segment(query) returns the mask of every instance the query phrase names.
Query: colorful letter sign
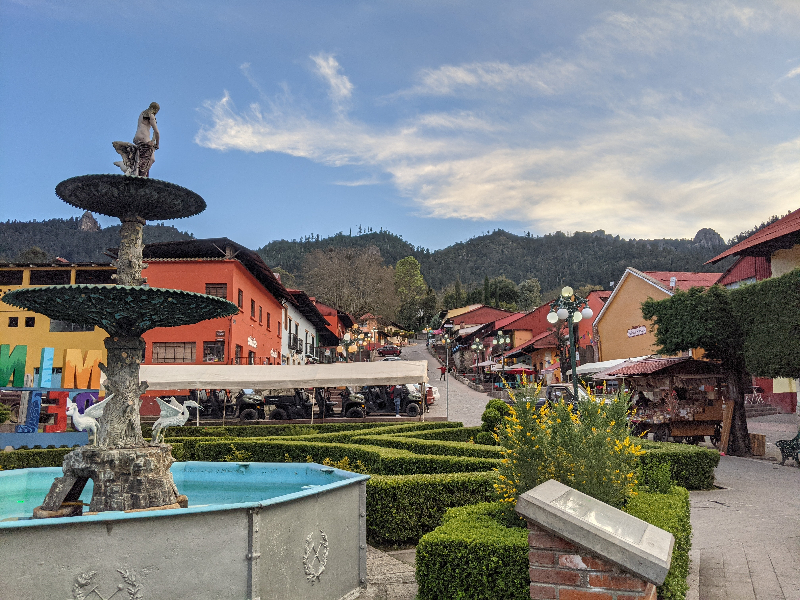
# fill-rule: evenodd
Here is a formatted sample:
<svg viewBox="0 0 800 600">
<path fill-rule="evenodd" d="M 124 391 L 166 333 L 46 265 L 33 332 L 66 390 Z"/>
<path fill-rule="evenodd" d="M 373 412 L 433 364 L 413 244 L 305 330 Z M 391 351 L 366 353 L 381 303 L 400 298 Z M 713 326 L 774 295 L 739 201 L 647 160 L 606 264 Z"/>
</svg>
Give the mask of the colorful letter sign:
<svg viewBox="0 0 800 600">
<path fill-rule="evenodd" d="M 19 345 L 15 346 L 14 350 L 10 352 L 10 345 L 3 343 L 0 347 L 0 387 L 4 387 L 8 385 L 10 379 L 12 387 L 24 387 L 25 368 L 27 356 L 27 345 Z"/>
</svg>

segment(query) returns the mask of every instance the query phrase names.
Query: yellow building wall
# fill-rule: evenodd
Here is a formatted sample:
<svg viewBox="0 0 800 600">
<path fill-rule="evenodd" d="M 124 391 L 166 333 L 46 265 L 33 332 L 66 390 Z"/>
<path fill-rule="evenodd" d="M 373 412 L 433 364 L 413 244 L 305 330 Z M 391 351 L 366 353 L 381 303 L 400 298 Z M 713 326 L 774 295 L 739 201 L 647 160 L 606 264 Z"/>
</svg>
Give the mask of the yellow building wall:
<svg viewBox="0 0 800 600">
<path fill-rule="evenodd" d="M 800 268 L 800 243 L 791 248 L 777 251 L 771 257 L 771 267 L 772 277 L 779 277 L 790 272 L 795 269 Z"/>
<path fill-rule="evenodd" d="M 629 273 L 605 308 L 601 318 L 597 322 L 597 328 L 600 341 L 600 361 L 631 358 L 653 354 L 656 352 L 655 335 L 650 331 L 651 322 L 644 319 L 641 312 L 641 303 L 650 298 L 660 300 L 668 298 L 668 294 L 634 275 Z M 628 330 L 644 325 L 648 329 L 645 334 L 632 337 L 628 337 Z"/>
<path fill-rule="evenodd" d="M 33 375 L 34 369 L 39 367 L 42 347 L 54 348 L 53 368 L 63 368 L 65 351 L 69 349 L 80 349 L 85 359 L 87 351 L 99 351 L 102 363 L 106 361 L 106 352 L 104 341 L 108 334 L 96 326 L 92 332 L 50 332 L 50 318 L 43 315 L 9 305 L 2 301 L 2 295 L 10 291 L 29 286 L 31 268 L 24 268 L 23 285 L 0 285 L 0 344 L 9 344 L 11 350 L 18 345 L 27 345 L 27 353 L 25 373 Z M 25 327 L 25 317 L 35 317 L 34 327 Z M 9 317 L 18 317 L 18 327 L 9 327 Z M 62 267 L 71 270 L 70 282 L 75 282 L 75 267 Z M 47 265 L 46 270 L 54 270 L 57 268 Z M 93 361 L 94 355 L 90 353 L 89 358 Z M 8 382 L 0 382 L 1 387 Z"/>
<path fill-rule="evenodd" d="M 512 347 L 516 347 L 521 345 L 531 340 L 532 338 L 532 332 L 528 330 L 513 330 L 512 333 Z"/>
</svg>

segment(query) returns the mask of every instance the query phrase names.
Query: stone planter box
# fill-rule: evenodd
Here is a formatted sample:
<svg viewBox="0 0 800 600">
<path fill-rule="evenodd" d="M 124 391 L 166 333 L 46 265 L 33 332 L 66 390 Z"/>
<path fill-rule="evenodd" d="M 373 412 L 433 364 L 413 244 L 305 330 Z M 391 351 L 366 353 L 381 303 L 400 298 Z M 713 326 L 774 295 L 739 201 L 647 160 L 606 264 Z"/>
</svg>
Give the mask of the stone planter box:
<svg viewBox="0 0 800 600">
<path fill-rule="evenodd" d="M 119 589 L 118 596 L 149 600 L 177 598 L 252 599 L 282 598 L 329 599 L 355 598 L 366 583 L 366 476 L 309 463 L 227 463 L 191 462 L 174 464 L 171 469 L 178 491 L 189 496 L 189 508 L 138 512 L 105 512 L 89 516 L 36 520 L 26 518 L 46 494 L 54 478 L 62 474 L 59 468 L 28 469 L 0 472 L 0 560 L 5 569 L 0 581 L 0 598 L 18 599 L 111 597 Z M 91 481 L 81 496 L 85 503 L 92 497 Z"/>
</svg>

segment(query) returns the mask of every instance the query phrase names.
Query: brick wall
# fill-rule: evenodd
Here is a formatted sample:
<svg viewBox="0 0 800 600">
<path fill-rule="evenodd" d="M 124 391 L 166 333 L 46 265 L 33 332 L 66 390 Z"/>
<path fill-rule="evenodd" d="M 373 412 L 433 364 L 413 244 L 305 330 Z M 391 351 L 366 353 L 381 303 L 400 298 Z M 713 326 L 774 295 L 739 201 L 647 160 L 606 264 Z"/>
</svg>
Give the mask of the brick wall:
<svg viewBox="0 0 800 600">
<path fill-rule="evenodd" d="M 656 600 L 656 586 L 638 578 L 557 536 L 550 533 L 529 522 L 530 595 L 532 599 L 541 600 Z"/>
</svg>

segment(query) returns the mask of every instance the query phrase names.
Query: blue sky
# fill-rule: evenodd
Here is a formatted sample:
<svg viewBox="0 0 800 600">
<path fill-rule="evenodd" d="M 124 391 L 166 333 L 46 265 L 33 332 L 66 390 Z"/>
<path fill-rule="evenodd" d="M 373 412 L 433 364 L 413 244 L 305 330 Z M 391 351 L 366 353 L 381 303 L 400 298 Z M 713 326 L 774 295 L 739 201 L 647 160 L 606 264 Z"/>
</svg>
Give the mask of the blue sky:
<svg viewBox="0 0 800 600">
<path fill-rule="evenodd" d="M 603 229 L 627 237 L 691 237 L 701 227 L 713 227 L 727 239 L 775 214 L 800 208 L 800 1 L 592 2 L 273 2 L 0 0 L 0 186 L 0 220 L 26 220 L 79 215 L 52 193 L 57 182 L 78 174 L 115 172 L 112 141 L 132 139 L 138 114 L 152 101 L 160 102 L 161 147 L 150 175 L 194 189 L 209 202 L 206 213 L 173 224 L 200 237 L 227 236 L 255 249 L 271 240 L 369 227 L 389 229 L 415 244 L 436 249 L 499 227 L 518 233 Z"/>
</svg>

